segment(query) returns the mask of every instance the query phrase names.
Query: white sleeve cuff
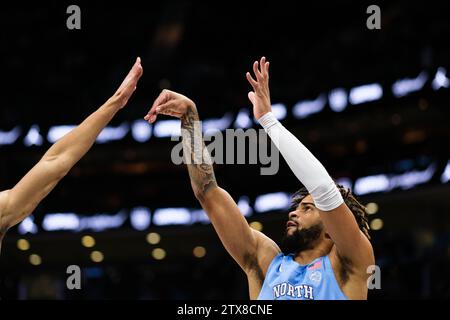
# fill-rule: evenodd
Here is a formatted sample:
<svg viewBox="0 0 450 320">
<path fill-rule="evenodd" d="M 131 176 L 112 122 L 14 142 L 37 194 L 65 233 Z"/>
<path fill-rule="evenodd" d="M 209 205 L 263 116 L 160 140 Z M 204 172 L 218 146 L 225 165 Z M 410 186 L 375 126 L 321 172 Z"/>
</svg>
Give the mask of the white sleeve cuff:
<svg viewBox="0 0 450 320">
<path fill-rule="evenodd" d="M 266 133 L 268 129 L 279 122 L 276 118 L 272 112 L 268 112 L 259 119 L 258 120 L 258 121 L 262 126 L 265 129 Z"/>
<path fill-rule="evenodd" d="M 314 189 L 309 191 L 312 197 L 317 208 L 324 212 L 330 211 L 340 206 L 340 205 L 345 202 L 339 190 L 332 179 L 330 177 L 327 182 L 325 181 L 318 186 Z"/>
</svg>

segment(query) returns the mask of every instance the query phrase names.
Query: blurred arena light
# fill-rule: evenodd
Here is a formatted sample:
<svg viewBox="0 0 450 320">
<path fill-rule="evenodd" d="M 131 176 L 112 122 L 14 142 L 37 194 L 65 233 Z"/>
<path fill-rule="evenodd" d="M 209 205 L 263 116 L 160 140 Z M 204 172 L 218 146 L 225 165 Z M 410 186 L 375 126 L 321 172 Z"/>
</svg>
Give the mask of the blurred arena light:
<svg viewBox="0 0 450 320">
<path fill-rule="evenodd" d="M 419 184 L 425 183 L 430 181 L 435 172 L 436 168 L 435 164 L 431 164 L 428 168 L 422 171 L 416 170 L 412 170 L 399 175 L 395 175 L 390 178 L 391 189 L 398 187 L 405 189 L 409 189 Z"/>
<path fill-rule="evenodd" d="M 27 146 L 34 146 L 32 145 L 41 146 L 43 143 L 43 138 L 40 133 L 40 130 L 38 125 L 32 125 L 24 139 L 24 145 Z"/>
<path fill-rule="evenodd" d="M 377 213 L 379 208 L 377 203 L 371 202 L 372 203 L 368 203 L 365 207 L 366 209 L 366 213 L 370 215 L 376 214 Z"/>
<path fill-rule="evenodd" d="M 77 126 L 73 125 L 57 125 L 59 126 L 54 126 L 50 127 L 47 136 L 47 140 L 52 144 L 59 140 L 62 137 L 72 130 Z"/>
<path fill-rule="evenodd" d="M 142 143 L 147 141 L 151 138 L 152 132 L 152 125 L 151 125 L 146 121 L 141 119 L 133 122 L 131 128 L 132 137 L 138 142 Z"/>
<path fill-rule="evenodd" d="M 287 108 L 285 104 L 281 103 L 275 103 L 277 104 L 272 104 L 272 112 L 276 118 L 277 119 L 281 121 L 282 120 L 286 118 L 287 114 Z"/>
<path fill-rule="evenodd" d="M 239 128 L 246 129 L 251 127 L 252 125 L 252 121 L 249 114 L 249 110 L 246 108 L 242 108 L 238 113 L 235 120 L 234 125 L 235 128 Z"/>
<path fill-rule="evenodd" d="M 161 237 L 158 233 L 153 232 L 151 233 L 150 233 L 146 236 L 146 240 L 149 244 L 154 245 L 159 243 L 161 239 Z"/>
<path fill-rule="evenodd" d="M 288 193 L 280 192 L 272 193 L 258 196 L 255 200 L 255 210 L 258 212 L 265 212 L 273 210 L 285 209 L 289 206 L 291 201 L 290 197 Z"/>
<path fill-rule="evenodd" d="M 92 236 L 86 235 L 87 236 L 83 236 L 81 240 L 83 246 L 87 248 L 93 248 L 91 247 L 95 246 L 96 242 L 94 238 Z"/>
<path fill-rule="evenodd" d="M 434 78 L 432 82 L 432 88 L 435 90 L 437 90 L 443 87 L 446 88 L 447 88 L 450 86 L 449 79 L 446 75 L 446 69 L 442 67 L 439 67 Z"/>
<path fill-rule="evenodd" d="M 202 131 L 210 135 L 214 133 L 219 131 L 223 131 L 228 128 L 230 128 L 230 127 L 233 122 L 233 117 L 231 113 L 227 113 L 222 117 L 221 118 L 205 119 L 202 123 Z"/>
<path fill-rule="evenodd" d="M 78 216 L 74 213 L 54 213 L 45 215 L 42 224 L 43 229 L 47 231 L 70 230 L 77 230 L 80 224 L 79 220 L 80 220 Z"/>
<path fill-rule="evenodd" d="M 436 166 L 433 162 L 424 170 L 411 170 L 401 174 L 393 175 L 382 174 L 364 177 L 360 178 L 355 181 L 355 194 L 360 195 L 377 192 L 384 192 L 389 191 L 395 188 L 408 189 L 420 184 L 430 181 L 436 170 Z"/>
<path fill-rule="evenodd" d="M 153 223 L 158 226 L 183 224 L 185 225 L 191 223 L 191 214 L 187 208 L 162 208 L 160 209 L 156 209 L 154 213 L 153 219 Z"/>
<path fill-rule="evenodd" d="M 8 131 L 4 131 L 0 130 L 0 145 L 9 145 L 14 144 L 19 137 L 21 133 L 21 128 L 18 126 L 17 126 L 12 129 Z"/>
<path fill-rule="evenodd" d="M 38 232 L 37 226 L 34 222 L 34 216 L 32 215 L 26 218 L 19 224 L 18 229 L 19 234 L 24 234 L 28 233 L 35 234 Z"/>
<path fill-rule="evenodd" d="M 237 204 L 243 216 L 247 217 L 251 215 L 253 211 L 251 205 L 250 207 L 250 202 L 248 197 L 246 196 L 241 196 L 238 201 Z"/>
<path fill-rule="evenodd" d="M 128 216 L 122 211 L 117 212 L 119 213 L 113 214 L 102 213 L 91 216 L 80 216 L 74 213 L 53 213 L 45 215 L 42 224 L 43 229 L 47 231 L 51 231 L 70 230 L 79 232 L 84 230 L 103 231 L 107 229 L 112 229 L 122 227 Z"/>
<path fill-rule="evenodd" d="M 155 137 L 163 138 L 175 136 L 180 136 L 181 132 L 180 120 L 163 120 L 156 122 L 154 128 L 154 133 Z"/>
<path fill-rule="evenodd" d="M 355 105 L 373 101 L 381 99 L 383 95 L 383 90 L 380 84 L 374 83 L 351 88 L 350 93 L 349 100 L 351 104 Z"/>
<path fill-rule="evenodd" d="M 382 229 L 384 224 L 383 220 L 379 218 L 375 218 L 377 219 L 372 220 L 370 224 L 370 226 L 371 230 L 377 231 Z"/>
<path fill-rule="evenodd" d="M 254 221 L 249 224 L 251 228 L 255 229 L 253 230 L 262 231 L 263 229 L 263 224 L 261 222 L 257 221 Z"/>
<path fill-rule="evenodd" d="M 90 230 L 97 231 L 103 231 L 109 229 L 115 229 L 123 226 L 128 216 L 125 214 L 125 210 L 121 210 L 115 214 L 102 213 L 92 216 L 82 216 L 80 219 L 80 226 L 76 231 Z"/>
<path fill-rule="evenodd" d="M 103 261 L 104 259 L 104 254 L 100 251 L 93 251 L 92 253 L 91 251 L 90 257 L 93 262 L 99 263 Z"/>
<path fill-rule="evenodd" d="M 29 260 L 30 264 L 34 265 L 35 266 L 39 266 L 42 262 L 42 258 L 37 254 L 32 254 L 29 256 Z"/>
<path fill-rule="evenodd" d="M 297 102 L 294 106 L 292 111 L 295 118 L 300 119 L 306 118 L 307 117 L 315 113 L 321 112 L 324 108 L 326 104 L 326 98 L 325 94 L 320 94 L 316 99 L 312 100 L 305 100 Z"/>
<path fill-rule="evenodd" d="M 364 177 L 359 178 L 355 181 L 355 185 L 354 190 L 355 194 L 360 195 L 377 192 L 381 192 L 389 190 L 389 179 L 387 175 L 383 174 L 378 174 L 380 175 L 375 175 Z"/>
<path fill-rule="evenodd" d="M 24 239 L 19 239 L 17 242 L 17 247 L 19 250 L 26 251 L 30 249 L 30 244 L 28 240 Z"/>
<path fill-rule="evenodd" d="M 442 183 L 447 183 L 450 179 L 450 160 L 448 161 L 443 173 L 442 174 L 440 179 Z"/>
<path fill-rule="evenodd" d="M 336 112 L 340 112 L 344 110 L 347 106 L 348 102 L 348 98 L 346 90 L 342 88 L 336 88 L 331 91 L 328 96 L 329 100 L 329 104 L 331 109 Z"/>
<path fill-rule="evenodd" d="M 122 124 L 116 127 L 108 126 L 103 129 L 99 135 L 96 140 L 96 143 L 101 144 L 109 142 L 122 140 L 128 133 L 130 129 L 128 124 L 126 123 L 122 123 Z"/>
<path fill-rule="evenodd" d="M 408 95 L 410 93 L 421 90 L 424 86 L 427 80 L 428 80 L 428 76 L 426 72 L 422 71 L 416 78 L 403 78 L 405 79 L 397 80 L 392 86 L 392 91 L 394 96 L 398 98 L 401 97 Z"/>
<path fill-rule="evenodd" d="M 151 213 L 149 209 L 145 207 L 136 207 L 131 210 L 130 215 L 130 221 L 133 228 L 140 231 L 147 229 L 150 226 L 151 222 Z"/>
<path fill-rule="evenodd" d="M 160 248 L 157 248 L 153 250 L 152 253 L 153 258 L 157 260 L 163 260 L 166 256 L 166 251 L 164 249 Z"/>
<path fill-rule="evenodd" d="M 206 249 L 202 246 L 196 246 L 193 250 L 193 255 L 197 258 L 203 258 L 206 254 Z"/>
</svg>

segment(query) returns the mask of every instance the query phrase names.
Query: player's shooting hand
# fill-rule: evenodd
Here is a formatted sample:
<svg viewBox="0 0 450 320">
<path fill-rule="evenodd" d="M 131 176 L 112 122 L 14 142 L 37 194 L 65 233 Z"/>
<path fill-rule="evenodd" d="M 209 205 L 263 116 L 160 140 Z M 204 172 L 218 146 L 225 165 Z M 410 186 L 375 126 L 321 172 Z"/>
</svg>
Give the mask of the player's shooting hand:
<svg viewBox="0 0 450 320">
<path fill-rule="evenodd" d="M 254 116 L 257 120 L 262 117 L 266 113 L 271 111 L 271 107 L 269 85 L 269 63 L 263 56 L 258 64 L 256 60 L 253 65 L 253 70 L 256 80 L 252 76 L 249 71 L 246 73 L 247 81 L 252 85 L 253 91 L 248 92 L 248 96 L 253 106 L 253 110 Z"/>
<path fill-rule="evenodd" d="M 185 115 L 188 110 L 193 109 L 195 110 L 195 103 L 190 99 L 185 96 L 175 92 L 165 89 L 160 94 L 156 99 L 147 115 L 143 118 L 150 123 L 154 123 L 156 120 L 158 114 L 161 114 L 181 118 Z"/>
</svg>

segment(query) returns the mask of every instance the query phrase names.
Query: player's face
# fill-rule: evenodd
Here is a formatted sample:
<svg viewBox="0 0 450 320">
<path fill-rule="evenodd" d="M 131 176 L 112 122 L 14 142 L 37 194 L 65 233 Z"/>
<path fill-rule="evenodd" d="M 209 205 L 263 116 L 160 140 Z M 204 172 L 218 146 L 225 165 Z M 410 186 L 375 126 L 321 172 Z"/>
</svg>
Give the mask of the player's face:
<svg viewBox="0 0 450 320">
<path fill-rule="evenodd" d="M 315 206 L 312 197 L 308 194 L 301 202 L 293 212 L 292 210 L 289 214 L 288 220 L 286 224 L 286 234 L 288 235 L 293 234 L 297 230 L 304 230 L 316 225 L 321 222 L 319 212 Z"/>
<path fill-rule="evenodd" d="M 286 224 L 286 231 L 281 244 L 281 248 L 285 254 L 296 253 L 313 248 L 316 242 L 321 236 L 324 231 L 324 227 L 320 217 L 318 209 L 314 205 L 311 196 L 306 196 L 301 202 L 294 211 L 290 211 L 288 221 Z"/>
</svg>

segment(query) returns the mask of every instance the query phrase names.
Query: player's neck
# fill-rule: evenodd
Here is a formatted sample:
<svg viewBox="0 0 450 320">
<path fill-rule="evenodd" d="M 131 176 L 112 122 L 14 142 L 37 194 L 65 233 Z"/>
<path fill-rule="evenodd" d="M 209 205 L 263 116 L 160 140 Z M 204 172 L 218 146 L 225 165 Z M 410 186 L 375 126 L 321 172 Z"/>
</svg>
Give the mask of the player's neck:
<svg viewBox="0 0 450 320">
<path fill-rule="evenodd" d="M 304 250 L 300 252 L 295 255 L 294 260 L 298 263 L 302 265 L 306 265 L 309 264 L 318 258 L 327 255 L 329 252 L 329 248 L 325 248 L 324 246 L 320 245 L 310 249 Z"/>
</svg>

